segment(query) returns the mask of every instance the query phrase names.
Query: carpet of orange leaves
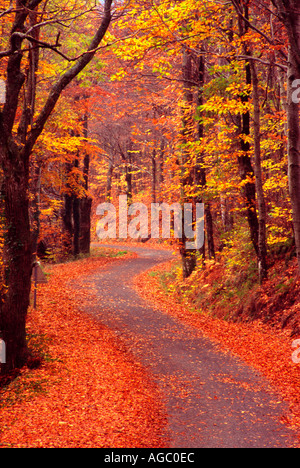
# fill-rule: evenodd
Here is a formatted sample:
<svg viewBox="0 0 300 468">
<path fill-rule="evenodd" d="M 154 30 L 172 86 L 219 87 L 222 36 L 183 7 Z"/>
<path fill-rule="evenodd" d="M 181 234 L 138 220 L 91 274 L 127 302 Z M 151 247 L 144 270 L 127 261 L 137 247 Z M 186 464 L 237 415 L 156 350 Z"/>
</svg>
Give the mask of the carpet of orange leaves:
<svg viewBox="0 0 300 468">
<path fill-rule="evenodd" d="M 144 370 L 123 349 L 111 332 L 92 319 L 80 312 L 80 307 L 87 299 L 84 288 L 79 285 L 83 277 L 97 268 L 105 268 L 111 261 L 122 261 L 122 259 L 99 259 L 91 258 L 76 262 L 51 267 L 49 283 L 41 287 L 38 293 L 38 310 L 30 310 L 28 321 L 28 333 L 34 348 L 45 354 L 42 364 L 38 369 L 23 369 L 19 377 L 0 393 L 0 447 L 30 448 L 35 447 L 51 448 L 128 447 L 165 447 L 165 441 L 162 435 L 165 422 L 162 407 L 157 389 Z M 70 285 L 70 280 L 76 280 L 78 289 Z M 89 290 L 89 300 L 93 299 Z"/>
<path fill-rule="evenodd" d="M 292 356 L 294 350 L 292 346 L 294 338 L 290 338 L 290 331 L 286 330 L 279 331 L 271 326 L 263 323 L 259 320 L 249 323 L 238 323 L 228 322 L 223 319 L 213 317 L 203 312 L 192 312 L 178 302 L 175 297 L 167 296 L 162 289 L 157 275 L 151 275 L 147 272 L 134 279 L 134 284 L 138 292 L 153 305 L 198 329 L 202 333 L 215 342 L 223 351 L 232 353 L 261 372 L 268 380 L 271 385 L 281 396 L 282 400 L 288 402 L 289 412 L 283 418 L 282 422 L 295 429 L 298 435 L 300 444 L 300 364 L 293 363 Z M 153 271 L 164 272 L 170 270 L 170 262 L 154 268 Z"/>
</svg>

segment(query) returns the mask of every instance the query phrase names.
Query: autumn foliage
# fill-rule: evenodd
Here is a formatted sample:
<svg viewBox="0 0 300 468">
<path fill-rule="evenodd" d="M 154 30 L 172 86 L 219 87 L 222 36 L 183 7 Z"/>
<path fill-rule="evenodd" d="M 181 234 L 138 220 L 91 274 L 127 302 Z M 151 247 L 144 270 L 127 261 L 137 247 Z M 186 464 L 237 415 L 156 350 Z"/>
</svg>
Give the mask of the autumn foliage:
<svg viewBox="0 0 300 468">
<path fill-rule="evenodd" d="M 49 283 L 38 289 L 38 310 L 30 309 L 27 328 L 29 345 L 32 355 L 31 363 L 38 365 L 35 370 L 24 368 L 10 385 L 0 390 L 0 447 L 25 448 L 66 448 L 151 447 L 164 446 L 163 428 L 165 423 L 163 409 L 157 389 L 145 371 L 123 348 L 110 331 L 82 312 L 84 307 L 89 307 L 100 300 L 90 289 L 86 292 L 84 284 L 84 277 L 96 270 L 107 268 L 112 263 L 123 259 L 108 259 L 101 257 L 53 267 L 46 270 L 49 274 Z"/>
<path fill-rule="evenodd" d="M 78 312 L 78 303 L 85 300 L 82 288 L 75 294 L 65 282 L 64 274 L 77 280 L 90 269 L 102 267 L 106 261 L 91 260 L 73 265 L 53 266 L 60 262 L 89 255 L 91 242 L 96 239 L 97 207 L 100 202 L 116 202 L 120 194 L 126 194 L 128 202 L 197 204 L 205 203 L 205 244 L 200 250 L 187 250 L 183 239 L 166 241 L 168 247 L 180 253 L 181 263 L 169 272 L 168 294 L 178 294 L 188 308 L 211 314 L 215 329 L 208 332 L 214 337 L 222 332 L 221 320 L 251 322 L 244 336 L 256 343 L 265 324 L 273 323 L 274 329 L 270 336 L 275 347 L 288 344 L 281 337 L 281 327 L 294 338 L 300 334 L 299 303 L 300 229 L 300 128 L 299 105 L 300 61 L 300 15 L 297 1 L 265 0 L 143 0 L 113 1 L 65 0 L 58 5 L 54 0 L 0 0 L 0 338 L 6 342 L 8 362 L 0 366 L 1 373 L 17 372 L 28 364 L 14 383 L 14 392 L 9 388 L 2 391 L 3 398 L 14 405 L 0 409 L 4 426 L 11 410 L 14 422 L 1 443 L 6 446 L 13 439 L 16 446 L 53 446 L 55 432 L 61 433 L 57 445 L 149 444 L 159 444 L 159 429 L 151 435 L 138 413 L 144 405 L 150 419 L 160 411 L 155 402 L 155 390 L 149 381 L 149 394 L 136 392 L 127 380 L 141 382 L 144 377 L 143 371 L 121 353 L 109 332 L 97 326 Z M 52 266 L 50 285 L 41 290 L 41 305 L 37 312 L 30 308 L 32 270 L 37 258 Z M 295 396 L 298 380 L 295 369 L 280 352 L 276 357 L 276 363 L 283 359 L 272 377 L 270 367 L 265 372 L 278 384 L 281 375 Z M 131 419 L 136 418 L 140 422 L 129 430 L 119 422 L 125 417 L 120 402 L 124 394 Z M 113 420 L 112 427 L 104 435 L 95 421 L 97 405 L 103 407 L 103 426 Z M 39 365 L 40 355 L 32 354 L 32 346 L 47 347 L 41 369 L 31 369 Z M 225 324 L 231 335 L 227 342 L 233 347 L 234 337 L 245 328 Z M 19 418 L 25 406 L 16 398 L 19 391 L 29 403 L 24 423 Z M 38 415 L 54 430 L 46 438 L 38 422 Z M 267 359 L 260 350 L 272 346 L 264 343 L 250 363 Z M 248 359 L 246 338 L 238 346 L 242 356 Z M 104 381 L 102 371 L 107 367 L 111 379 Z M 83 397 L 91 400 L 83 412 L 81 406 Z M 67 405 L 73 406 L 78 417 L 67 413 Z M 100 354 L 96 344 L 100 341 L 107 343 Z M 115 365 L 108 361 L 110 352 L 116 356 Z M 79 429 L 82 425 L 85 431 L 80 442 Z M 86 427 L 85 417 L 96 423 Z M 117 388 L 114 375 L 118 375 L 121 385 Z M 66 297 L 62 292 L 62 285 L 69 291 Z M 59 399 L 61 381 L 63 397 Z"/>
<path fill-rule="evenodd" d="M 229 319 L 230 315 L 238 312 L 239 308 L 232 301 L 227 303 L 213 296 L 209 290 L 213 287 L 216 280 L 221 282 L 222 269 L 212 269 L 203 276 L 201 275 L 202 284 L 200 292 L 193 288 L 193 281 L 188 285 L 182 282 L 182 277 L 175 280 L 178 267 L 178 259 L 164 265 L 157 267 L 135 279 L 135 288 L 145 299 L 160 309 L 193 327 L 213 341 L 222 352 L 231 352 L 256 369 L 264 375 L 277 393 L 279 401 L 284 401 L 287 405 L 287 412 L 282 417 L 281 422 L 294 429 L 299 436 L 300 412 L 299 387 L 300 383 L 299 365 L 292 358 L 294 337 L 299 335 L 299 328 L 293 335 L 293 326 L 299 324 L 300 309 L 298 300 L 300 287 L 299 280 L 292 285 L 295 292 L 294 298 L 278 293 L 277 298 L 281 297 L 281 310 L 278 302 L 272 311 L 273 299 L 276 295 L 274 291 L 274 281 L 267 284 L 256 296 L 256 301 L 261 301 L 260 305 L 263 309 L 260 316 L 254 317 Z M 210 296 L 210 310 L 207 303 L 202 309 L 195 307 L 195 298 L 199 292 L 200 300 L 206 289 Z M 284 315 L 292 320 L 282 323 Z M 170 267 L 174 271 L 170 276 Z M 268 312 L 270 317 L 265 319 Z M 288 274 L 285 281 L 288 282 Z"/>
</svg>

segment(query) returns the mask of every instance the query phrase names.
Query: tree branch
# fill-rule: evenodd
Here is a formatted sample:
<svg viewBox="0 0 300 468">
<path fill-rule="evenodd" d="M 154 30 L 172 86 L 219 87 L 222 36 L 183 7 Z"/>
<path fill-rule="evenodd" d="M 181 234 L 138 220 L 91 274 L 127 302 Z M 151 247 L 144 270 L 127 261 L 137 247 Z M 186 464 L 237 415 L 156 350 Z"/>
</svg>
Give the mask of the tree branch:
<svg viewBox="0 0 300 468">
<path fill-rule="evenodd" d="M 286 72 L 288 70 L 288 66 L 286 65 L 280 64 L 275 62 L 271 62 L 265 61 L 257 57 L 250 56 L 246 55 L 239 55 L 238 57 L 237 55 L 237 60 L 244 60 L 261 63 L 265 65 L 277 67 L 281 69 Z"/>
<path fill-rule="evenodd" d="M 88 50 L 78 59 L 77 63 L 66 72 L 62 76 L 52 88 L 44 107 L 41 112 L 36 121 L 33 125 L 23 150 L 25 155 L 29 156 L 48 119 L 52 112 L 63 91 L 70 83 L 90 62 L 93 58 L 98 47 L 105 35 L 111 22 L 112 16 L 111 11 L 113 0 L 105 0 L 104 9 L 104 14 L 99 28 L 92 41 Z"/>
</svg>

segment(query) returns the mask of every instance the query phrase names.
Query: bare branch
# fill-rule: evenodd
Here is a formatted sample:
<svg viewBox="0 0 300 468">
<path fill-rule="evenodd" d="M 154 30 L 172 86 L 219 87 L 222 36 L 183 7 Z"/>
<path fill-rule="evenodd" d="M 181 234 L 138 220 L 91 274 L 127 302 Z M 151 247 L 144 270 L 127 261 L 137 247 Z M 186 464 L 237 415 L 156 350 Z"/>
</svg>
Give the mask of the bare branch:
<svg viewBox="0 0 300 468">
<path fill-rule="evenodd" d="M 275 62 L 271 62 L 260 59 L 261 58 L 245 55 L 240 55 L 235 58 L 238 60 L 245 60 L 249 61 L 258 62 L 268 66 L 272 66 L 277 67 L 283 70 L 283 71 L 287 71 L 289 66 L 281 64 Z"/>
</svg>

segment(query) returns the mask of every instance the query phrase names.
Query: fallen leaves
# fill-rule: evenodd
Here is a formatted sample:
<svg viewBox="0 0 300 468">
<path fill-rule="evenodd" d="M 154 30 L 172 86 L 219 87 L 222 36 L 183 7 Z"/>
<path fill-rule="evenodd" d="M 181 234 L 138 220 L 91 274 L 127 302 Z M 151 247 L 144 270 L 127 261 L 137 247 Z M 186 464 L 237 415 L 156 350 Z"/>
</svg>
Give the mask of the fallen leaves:
<svg viewBox="0 0 300 468">
<path fill-rule="evenodd" d="M 78 447 L 82 448 L 95 447 L 153 447 L 164 446 L 165 442 L 161 434 L 164 426 L 164 417 L 157 389 L 146 373 L 117 342 L 113 334 L 94 320 L 80 312 L 80 306 L 90 297 L 80 285 L 82 278 L 96 269 L 104 268 L 114 261 L 123 261 L 119 259 L 92 258 L 49 268 L 50 278 L 48 284 L 39 289 L 38 298 L 38 311 L 30 310 L 28 321 L 28 334 L 33 337 L 33 351 L 43 355 L 43 365 L 35 370 L 23 369 L 19 377 L 0 393 L 0 447 Z"/>
<path fill-rule="evenodd" d="M 153 272 L 168 272 L 170 268 L 170 262 L 152 269 L 152 275 L 147 272 L 134 279 L 135 288 L 142 296 L 154 306 L 176 317 L 194 327 L 212 340 L 225 351 L 233 353 L 247 363 L 258 370 L 266 377 L 273 388 L 279 392 L 280 398 L 289 404 L 289 412 L 282 421 L 295 429 L 300 436 L 300 397 L 299 393 L 300 383 L 300 366 L 292 362 L 292 339 L 287 331 L 279 331 L 258 320 L 251 323 L 233 323 L 208 315 L 205 311 L 199 312 L 189 310 L 177 301 L 175 295 L 166 294 L 162 289 L 158 275 Z"/>
</svg>

